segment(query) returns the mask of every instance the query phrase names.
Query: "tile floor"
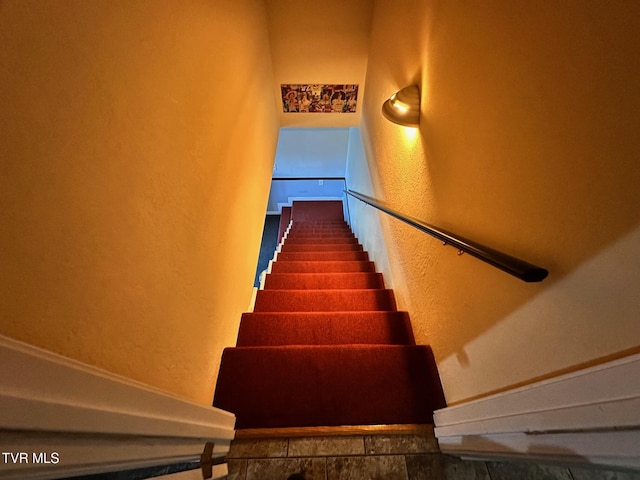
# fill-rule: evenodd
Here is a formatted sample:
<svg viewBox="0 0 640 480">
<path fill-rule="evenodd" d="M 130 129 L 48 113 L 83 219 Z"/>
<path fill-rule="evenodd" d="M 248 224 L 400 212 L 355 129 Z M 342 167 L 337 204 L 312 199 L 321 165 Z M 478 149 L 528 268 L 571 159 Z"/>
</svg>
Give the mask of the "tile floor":
<svg viewBox="0 0 640 480">
<path fill-rule="evenodd" d="M 232 444 L 228 459 L 229 473 L 228 480 L 287 480 L 291 474 L 303 474 L 306 480 L 627 480 L 640 480 L 640 473 L 608 471 L 573 467 L 541 465 L 523 462 L 495 462 L 465 461 L 440 453 L 435 437 L 427 435 L 384 435 L 378 434 L 323 437 L 235 440 Z"/>
<path fill-rule="evenodd" d="M 418 435 L 354 435 L 352 436 L 312 437 L 281 439 L 253 440 L 237 440 L 232 443 L 228 461 L 230 471 L 229 480 L 251 480 L 286 479 L 294 473 L 303 473 L 306 480 L 335 480 L 376 479 L 401 480 L 424 478 L 416 475 L 409 476 L 409 470 L 419 475 L 420 457 L 431 457 L 439 451 L 435 438 Z"/>
</svg>

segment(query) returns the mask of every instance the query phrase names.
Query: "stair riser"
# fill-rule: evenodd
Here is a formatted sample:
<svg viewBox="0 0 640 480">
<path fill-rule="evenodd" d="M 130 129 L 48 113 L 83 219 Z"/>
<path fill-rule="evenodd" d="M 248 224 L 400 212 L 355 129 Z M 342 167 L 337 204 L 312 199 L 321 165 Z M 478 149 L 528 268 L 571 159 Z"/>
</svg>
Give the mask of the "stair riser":
<svg viewBox="0 0 640 480">
<path fill-rule="evenodd" d="M 309 274 L 275 274 L 273 273 L 266 276 L 265 285 L 264 289 L 305 290 L 330 289 L 384 289 L 384 284 L 381 273 L 347 273 Z"/>
<path fill-rule="evenodd" d="M 375 267 L 373 262 L 351 261 L 311 261 L 307 262 L 295 261 L 285 261 L 281 262 L 273 262 L 271 273 L 335 273 L 358 272 L 375 272 Z"/>
<path fill-rule="evenodd" d="M 254 312 L 296 312 L 315 311 L 319 312 L 326 311 L 396 311 L 395 299 L 391 290 L 259 290 L 257 294 L 254 308 Z"/>
<path fill-rule="evenodd" d="M 233 389 L 218 389 L 214 403 L 217 407 L 233 411 L 238 417 L 236 428 L 253 428 L 382 424 L 412 423 L 417 424 L 432 423 L 432 409 L 444 407 L 442 392 L 438 391 L 432 356 L 428 348 L 417 346 L 323 346 L 319 347 L 244 347 L 224 350 L 222 361 L 225 366 L 218 379 L 218 385 L 223 387 L 228 383 L 234 384 Z"/>
<path fill-rule="evenodd" d="M 351 233 L 353 231 L 347 226 L 337 226 L 315 227 L 309 227 L 293 226 L 290 228 L 290 232 L 320 233 L 327 232 Z"/>
<path fill-rule="evenodd" d="M 283 252 L 277 255 L 277 261 L 367 261 L 369 260 L 367 252 L 351 252 L 348 251 L 344 252 L 300 252 L 290 253 Z"/>
<path fill-rule="evenodd" d="M 407 312 L 350 312 L 339 313 L 300 313 L 296 314 L 246 313 L 242 317 L 237 343 L 237 347 L 256 346 L 317 345 L 377 344 L 400 345 L 414 345 L 414 340 Z M 349 328 L 345 328 L 345 324 L 349 324 Z"/>
<path fill-rule="evenodd" d="M 321 218 L 301 219 L 302 218 L 295 219 L 295 225 L 323 225 L 338 224 L 342 224 L 346 225 L 347 223 L 343 217 L 339 216 L 338 218 L 329 219 L 325 218 Z"/>
<path fill-rule="evenodd" d="M 350 225 L 345 222 L 316 222 L 318 223 L 310 222 L 294 222 L 291 227 L 293 229 L 324 229 L 328 228 L 339 229 L 350 229 Z"/>
<path fill-rule="evenodd" d="M 363 251 L 362 245 L 357 244 L 345 243 L 341 244 L 285 244 L 281 249 L 282 252 L 292 253 L 295 252 L 306 252 L 329 251 Z"/>
<path fill-rule="evenodd" d="M 323 224 L 303 223 L 293 223 L 290 228 L 292 230 L 315 230 L 332 229 L 339 230 L 337 229 L 347 230 L 351 229 L 349 225 L 345 223 L 327 223 Z"/>
<path fill-rule="evenodd" d="M 291 230 L 287 235 L 287 237 L 342 237 L 350 237 L 355 238 L 355 235 L 350 231 L 329 231 L 315 232 L 307 231 Z"/>
<path fill-rule="evenodd" d="M 323 238 L 319 237 L 307 238 L 299 238 L 293 237 L 291 238 L 287 238 L 284 243 L 285 245 L 300 244 L 358 244 L 358 240 L 354 237 L 355 238 L 339 237 L 327 237 Z"/>
</svg>

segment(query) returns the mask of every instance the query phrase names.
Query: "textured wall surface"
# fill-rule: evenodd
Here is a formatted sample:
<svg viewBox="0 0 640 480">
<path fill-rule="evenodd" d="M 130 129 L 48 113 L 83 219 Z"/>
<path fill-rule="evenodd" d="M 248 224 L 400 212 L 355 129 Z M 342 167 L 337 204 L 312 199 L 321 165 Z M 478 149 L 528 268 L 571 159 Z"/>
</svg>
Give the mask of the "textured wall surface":
<svg viewBox="0 0 640 480">
<path fill-rule="evenodd" d="M 264 3 L 257 0 L 174 1 L 18 1 L 2 1 L 0 12 L 0 102 L 2 106 L 0 136 L 0 265 L 0 333 L 166 390 L 204 404 L 210 404 L 222 348 L 234 343 L 241 312 L 247 309 L 250 300 L 278 131 L 275 97 L 264 85 L 273 83 Z"/>
<path fill-rule="evenodd" d="M 393 277 L 390 267 L 380 219 L 383 214 L 352 196 L 347 196 L 352 230 L 364 248 L 375 261 L 376 271 L 382 273 L 386 288 L 393 288 Z M 346 181 L 349 189 L 359 193 L 370 194 L 372 190 L 371 175 L 366 160 L 366 156 L 359 128 L 350 128 L 349 133 L 349 151 L 347 165 Z"/>
<path fill-rule="evenodd" d="M 281 125 L 291 127 L 344 127 L 357 126 L 361 120 L 362 100 L 367 61 L 372 4 L 372 0 L 325 0 L 318 2 L 291 0 L 266 0 L 265 4 L 268 12 L 270 38 L 275 80 L 274 90 L 278 98 L 279 118 Z M 283 113 L 280 84 L 360 84 L 356 113 Z"/>
<path fill-rule="evenodd" d="M 370 194 L 405 213 L 550 269 L 550 277 L 541 284 L 526 284 L 468 256 L 457 257 L 455 250 L 390 218 L 382 216 L 382 229 L 399 304 L 410 311 L 417 341 L 433 345 L 449 404 L 638 350 L 640 343 L 638 268 L 640 210 L 639 115 L 640 60 L 637 55 L 640 6 L 627 2 L 511 2 L 495 0 L 480 2 L 382 0 L 375 3 L 362 128 L 368 164 L 349 164 L 349 172 L 370 170 L 372 181 Z M 421 87 L 421 129 L 409 130 L 387 122 L 380 114 L 381 103 L 395 91 L 414 82 Z"/>
<path fill-rule="evenodd" d="M 281 128 L 279 135 L 276 153 L 276 169 L 274 173 L 274 177 L 344 177 L 347 156 L 349 145 L 349 128 Z"/>
</svg>

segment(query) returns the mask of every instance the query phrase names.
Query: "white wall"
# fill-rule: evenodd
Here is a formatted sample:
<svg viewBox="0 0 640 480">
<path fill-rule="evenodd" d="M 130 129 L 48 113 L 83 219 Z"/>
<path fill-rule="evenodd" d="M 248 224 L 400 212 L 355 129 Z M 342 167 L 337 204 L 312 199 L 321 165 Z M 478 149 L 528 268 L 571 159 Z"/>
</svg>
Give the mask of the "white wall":
<svg viewBox="0 0 640 480">
<path fill-rule="evenodd" d="M 273 176 L 277 178 L 333 177 L 344 178 L 349 148 L 349 128 L 281 128 L 280 130 Z M 272 182 L 268 205 L 268 212 L 278 212 L 278 204 L 288 204 L 289 198 L 342 198 L 345 185 L 343 180 L 326 180 L 321 183 L 317 180 L 293 181 L 276 180 Z"/>
<path fill-rule="evenodd" d="M 349 128 L 281 128 L 279 134 L 275 165 L 273 177 L 344 177 L 349 143 Z"/>
</svg>

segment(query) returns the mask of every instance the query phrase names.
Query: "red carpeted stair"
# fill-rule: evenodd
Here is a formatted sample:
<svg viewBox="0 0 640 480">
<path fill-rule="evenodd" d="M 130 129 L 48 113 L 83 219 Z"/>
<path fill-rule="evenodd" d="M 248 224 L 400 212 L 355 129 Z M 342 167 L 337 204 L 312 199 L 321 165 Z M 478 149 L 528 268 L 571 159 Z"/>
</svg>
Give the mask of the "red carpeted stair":
<svg viewBox="0 0 640 480">
<path fill-rule="evenodd" d="M 397 311 L 393 291 L 385 289 L 383 280 L 343 219 L 342 202 L 310 202 L 295 202 L 290 213 L 292 224 L 264 282 L 264 289 L 258 291 L 253 312 L 243 314 L 236 347 L 224 350 L 213 405 L 237 414 L 236 428 L 261 428 L 418 423 L 432 423 L 432 411 L 445 405 L 435 364 L 429 347 L 415 345 L 407 312 Z"/>
</svg>

